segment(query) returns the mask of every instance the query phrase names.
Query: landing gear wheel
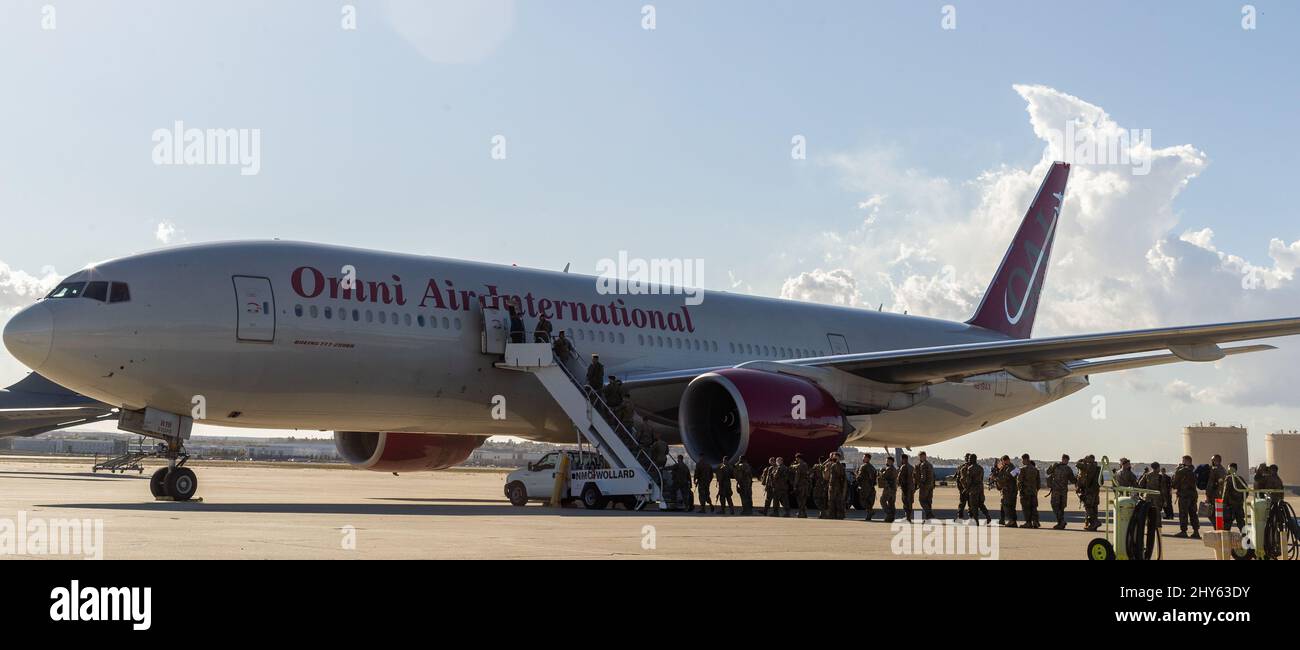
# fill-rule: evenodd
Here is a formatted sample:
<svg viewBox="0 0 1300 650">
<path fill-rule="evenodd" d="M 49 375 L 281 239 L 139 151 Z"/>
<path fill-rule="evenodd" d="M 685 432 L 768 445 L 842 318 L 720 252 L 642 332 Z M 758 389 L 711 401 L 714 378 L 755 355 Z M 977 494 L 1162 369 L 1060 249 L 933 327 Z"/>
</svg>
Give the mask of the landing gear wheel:
<svg viewBox="0 0 1300 650">
<path fill-rule="evenodd" d="M 514 506 L 521 507 L 526 505 L 527 501 L 527 491 L 525 487 L 522 483 L 516 482 L 507 486 L 507 496 L 510 502 Z"/>
<path fill-rule="evenodd" d="M 153 473 L 149 482 L 149 487 L 151 494 L 155 497 L 161 497 L 167 495 L 164 483 L 168 471 L 168 467 L 161 467 Z"/>
<path fill-rule="evenodd" d="M 1116 554 L 1112 544 L 1107 540 L 1103 538 L 1096 538 L 1089 542 L 1087 549 L 1087 555 L 1089 560 L 1096 560 L 1100 561 L 1116 559 Z"/>
<path fill-rule="evenodd" d="M 166 491 L 166 495 L 171 497 L 177 501 L 189 501 L 197 491 L 198 482 L 195 473 L 186 467 L 177 467 L 167 474 L 164 484 Z"/>
<path fill-rule="evenodd" d="M 593 484 L 586 485 L 581 494 L 581 499 L 586 509 L 600 510 L 606 508 L 608 504 L 608 499 L 602 496 L 600 490 Z"/>
<path fill-rule="evenodd" d="M 1232 559 L 1246 561 L 1255 559 L 1255 551 L 1252 549 L 1234 549 L 1230 551 Z"/>
</svg>

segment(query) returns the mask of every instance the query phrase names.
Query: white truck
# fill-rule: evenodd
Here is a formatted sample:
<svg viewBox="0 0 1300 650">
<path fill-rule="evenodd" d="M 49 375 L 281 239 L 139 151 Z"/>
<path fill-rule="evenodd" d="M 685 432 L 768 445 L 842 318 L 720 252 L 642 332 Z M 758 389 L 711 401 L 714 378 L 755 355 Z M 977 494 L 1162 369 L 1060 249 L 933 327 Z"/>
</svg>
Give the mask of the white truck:
<svg viewBox="0 0 1300 650">
<path fill-rule="evenodd" d="M 565 505 L 579 499 L 587 509 L 604 509 L 611 503 L 621 503 L 628 509 L 638 509 L 645 506 L 651 492 L 651 480 L 641 468 L 611 468 L 604 457 L 592 450 L 562 449 L 547 453 L 537 460 L 507 475 L 504 494 L 513 506 L 524 506 L 530 501 L 550 502 L 563 454 L 569 457 L 568 477 L 562 492 L 561 503 Z"/>
</svg>

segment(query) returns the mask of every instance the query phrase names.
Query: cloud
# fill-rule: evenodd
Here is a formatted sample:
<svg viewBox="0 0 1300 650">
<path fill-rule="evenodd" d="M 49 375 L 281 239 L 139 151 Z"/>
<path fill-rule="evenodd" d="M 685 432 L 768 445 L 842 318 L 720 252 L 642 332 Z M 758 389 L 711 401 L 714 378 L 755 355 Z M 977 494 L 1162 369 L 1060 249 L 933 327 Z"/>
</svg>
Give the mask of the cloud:
<svg viewBox="0 0 1300 650">
<path fill-rule="evenodd" d="M 162 221 L 157 224 L 155 232 L 155 238 L 160 242 L 164 244 L 170 244 L 177 231 L 174 223 L 167 221 Z"/>
<path fill-rule="evenodd" d="M 1209 167 L 1209 155 L 1189 143 L 1155 148 L 1150 130 L 1121 126 L 1100 106 L 1044 85 L 1017 85 L 1012 88 L 1024 100 L 1033 134 L 1044 143 L 1041 158 L 1027 168 L 1003 164 L 964 181 L 941 178 L 902 163 L 896 150 L 884 149 L 835 153 L 819 161 L 839 174 L 845 188 L 861 194 L 858 209 L 870 210 L 870 217 L 850 230 L 823 233 L 807 257 L 836 270 L 803 272 L 786 280 L 782 296 L 844 304 L 846 289 L 860 303 L 883 302 L 889 310 L 959 320 L 970 317 L 1050 164 L 1059 158 L 1074 159 L 1035 332 L 1039 336 L 1287 316 L 1300 310 L 1300 285 L 1294 275 L 1300 264 L 1300 243 L 1274 237 L 1259 246 L 1266 259 L 1220 249 L 1206 224 L 1182 224 L 1175 203 L 1184 189 Z M 1211 400 L 1238 405 L 1297 405 L 1288 387 L 1300 384 L 1300 355 L 1284 351 L 1252 354 L 1250 363 L 1224 362 L 1217 386 L 1196 387 L 1184 382 L 1165 386 L 1165 395 L 1178 400 Z M 1110 152 L 1106 159 L 1080 160 L 1077 151 Z"/>
<path fill-rule="evenodd" d="M 0 329 L 17 312 L 50 292 L 63 276 L 50 267 L 43 268 L 38 276 L 11 267 L 4 262 L 0 262 Z M 15 380 L 23 376 L 28 370 L 9 355 L 7 351 L 0 348 L 0 386 L 8 385 L 9 380 Z"/>
<path fill-rule="evenodd" d="M 801 273 L 799 276 L 785 280 L 781 290 L 781 298 L 826 303 L 848 306 L 858 306 L 861 296 L 857 288 L 857 283 L 851 272 L 844 269 L 825 271 L 816 268 L 814 271 Z"/>
</svg>

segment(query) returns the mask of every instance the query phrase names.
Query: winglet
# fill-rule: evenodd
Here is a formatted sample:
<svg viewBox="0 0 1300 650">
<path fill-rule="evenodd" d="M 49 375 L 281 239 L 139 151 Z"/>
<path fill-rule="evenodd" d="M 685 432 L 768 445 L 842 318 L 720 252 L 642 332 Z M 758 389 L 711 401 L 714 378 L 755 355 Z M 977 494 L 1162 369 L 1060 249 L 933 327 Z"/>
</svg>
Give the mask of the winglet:
<svg viewBox="0 0 1300 650">
<path fill-rule="evenodd" d="M 1050 168 L 1024 217 L 975 314 L 967 323 L 1006 334 L 1013 338 L 1025 339 L 1030 337 L 1041 290 L 1044 283 L 1070 167 L 1068 163 L 1054 162 Z"/>
</svg>

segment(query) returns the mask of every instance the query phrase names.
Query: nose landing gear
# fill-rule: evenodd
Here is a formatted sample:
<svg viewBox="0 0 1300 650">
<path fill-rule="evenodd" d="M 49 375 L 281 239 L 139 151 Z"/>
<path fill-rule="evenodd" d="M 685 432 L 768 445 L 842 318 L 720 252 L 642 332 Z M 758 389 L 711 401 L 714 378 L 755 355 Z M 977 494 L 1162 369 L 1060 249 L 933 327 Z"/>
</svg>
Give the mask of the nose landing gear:
<svg viewBox="0 0 1300 650">
<path fill-rule="evenodd" d="M 149 484 L 150 491 L 155 498 L 162 499 L 169 498 L 176 501 L 189 501 L 197 492 L 198 482 L 196 474 L 190 469 L 183 466 L 188 457 L 178 439 L 171 439 L 167 442 L 159 444 L 160 454 L 168 459 L 168 466 L 160 468 L 152 474 Z"/>
</svg>

